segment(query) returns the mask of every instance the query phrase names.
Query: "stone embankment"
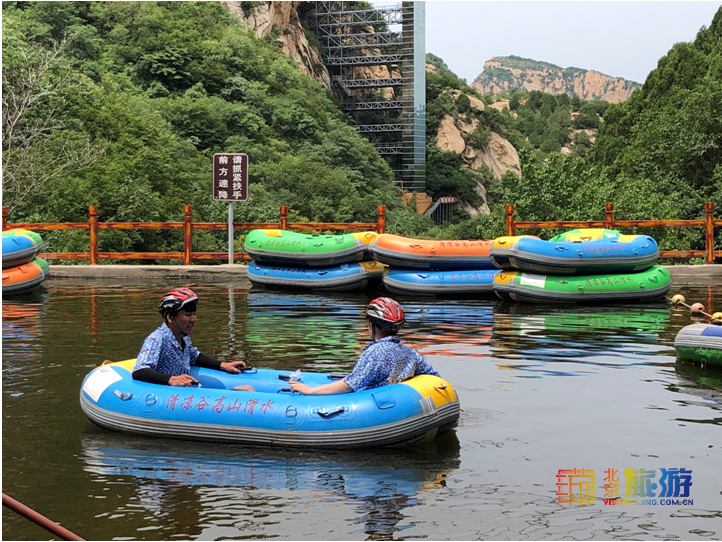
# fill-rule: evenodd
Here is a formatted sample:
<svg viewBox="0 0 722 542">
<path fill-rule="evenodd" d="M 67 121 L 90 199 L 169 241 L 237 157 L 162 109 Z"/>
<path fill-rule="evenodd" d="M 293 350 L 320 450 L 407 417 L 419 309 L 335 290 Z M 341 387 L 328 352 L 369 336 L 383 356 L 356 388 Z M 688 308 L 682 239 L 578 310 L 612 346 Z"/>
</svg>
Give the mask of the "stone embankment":
<svg viewBox="0 0 722 542">
<path fill-rule="evenodd" d="M 186 282 L 204 282 L 227 283 L 250 288 L 251 284 L 247 276 L 247 266 L 238 264 L 225 264 L 221 265 L 52 265 L 49 280 L 66 280 L 86 282 L 96 280 L 110 279 L 114 282 L 160 281 L 176 280 Z M 722 284 L 722 265 L 677 265 L 667 267 L 673 279 L 673 288 L 682 285 L 701 286 Z"/>
</svg>

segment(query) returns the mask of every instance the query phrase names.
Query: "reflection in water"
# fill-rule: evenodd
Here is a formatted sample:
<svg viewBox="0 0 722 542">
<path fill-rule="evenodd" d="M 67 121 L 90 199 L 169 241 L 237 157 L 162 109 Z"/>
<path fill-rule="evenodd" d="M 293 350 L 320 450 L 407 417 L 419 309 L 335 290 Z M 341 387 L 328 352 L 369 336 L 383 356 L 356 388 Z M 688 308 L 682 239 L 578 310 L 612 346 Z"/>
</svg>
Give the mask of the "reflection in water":
<svg viewBox="0 0 722 542">
<path fill-rule="evenodd" d="M 103 484 L 133 484 L 136 488 L 136 496 L 131 498 L 127 505 L 115 510 L 115 514 L 141 514 L 146 519 L 163 517 L 166 524 L 205 525 L 239 521 L 244 516 L 256 517 L 258 503 L 276 499 L 291 492 L 309 496 L 313 500 L 327 503 L 350 502 L 358 516 L 350 522 L 375 539 L 389 538 L 404 527 L 398 525 L 404 518 L 403 509 L 417 505 L 420 492 L 432 492 L 445 486 L 445 479 L 459 467 L 459 443 L 453 431 L 428 447 L 405 450 L 303 453 L 280 450 L 218 445 L 210 452 L 201 445 L 128 438 L 112 435 L 83 434 L 81 439 L 83 468 L 95 482 Z M 188 512 L 197 515 L 197 521 L 188 522 Z M 249 525 L 255 536 L 264 533 Z"/>
<path fill-rule="evenodd" d="M 401 333 L 403 340 L 415 347 L 425 355 L 433 354 L 448 357 L 459 357 L 478 358 L 490 356 L 489 345 L 492 334 L 493 316 L 492 312 L 493 302 L 486 300 L 480 300 L 475 303 L 446 301 L 429 301 L 424 303 L 404 302 L 403 306 L 406 314 L 407 323 Z"/>
<path fill-rule="evenodd" d="M 657 346 L 659 336 L 670 323 L 670 306 L 660 304 L 608 307 L 540 308 L 535 306 L 501 303 L 496 308 L 494 315 L 493 345 L 495 357 L 511 361 L 507 364 L 501 364 L 499 368 L 512 368 L 525 371 L 528 377 L 561 376 L 579 375 L 594 371 L 593 366 L 630 367 L 640 363 L 648 364 L 652 362 L 649 358 L 659 350 Z M 546 364 L 555 362 L 571 365 L 573 369 L 550 369 Z M 645 352 L 645 358 L 641 358 L 640 351 Z"/>
<path fill-rule="evenodd" d="M 44 308 L 47 295 L 38 294 L 25 301 L 9 300 L 3 300 L 2 309 L 2 325 L 3 357 L 17 357 L 30 359 L 33 355 L 33 348 L 40 333 L 40 316 Z"/>
<path fill-rule="evenodd" d="M 3 299 L 2 308 L 2 347 L 3 369 L 3 391 L 8 394 L 22 395 L 24 392 L 12 389 L 12 384 L 16 381 L 20 381 L 36 373 L 38 369 L 33 366 L 32 362 L 37 356 L 42 346 L 40 339 L 42 333 L 41 316 L 46 306 L 47 294 L 40 291 L 35 291 L 22 296 Z"/>
<path fill-rule="evenodd" d="M 291 356 L 301 355 L 305 358 L 303 368 L 310 370 L 321 371 L 350 370 L 368 340 L 363 310 L 368 302 L 363 296 L 344 295 L 288 294 L 262 290 L 258 291 L 253 290 L 248 293 L 248 314 L 245 339 L 249 349 L 249 356 L 259 361 L 255 365 L 275 367 L 262 360 L 267 357 L 269 350 L 280 349 L 275 355 Z"/>
<path fill-rule="evenodd" d="M 722 426 L 722 371 L 718 368 L 702 367 L 678 360 L 674 367 L 679 378 L 678 382 L 667 385 L 667 389 L 672 392 L 685 394 L 694 397 L 678 399 L 678 403 L 684 406 L 700 406 L 704 407 L 705 416 L 701 418 L 677 417 L 677 421 L 684 422 L 710 424 Z M 713 411 L 708 413 L 707 409 Z"/>
</svg>

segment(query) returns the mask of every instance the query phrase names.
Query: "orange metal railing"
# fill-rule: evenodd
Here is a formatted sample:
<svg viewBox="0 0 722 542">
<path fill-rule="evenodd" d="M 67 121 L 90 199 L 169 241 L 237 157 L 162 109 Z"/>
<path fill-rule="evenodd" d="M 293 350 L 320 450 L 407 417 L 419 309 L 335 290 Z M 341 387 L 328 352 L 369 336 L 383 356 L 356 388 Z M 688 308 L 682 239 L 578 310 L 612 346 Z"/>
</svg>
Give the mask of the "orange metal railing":
<svg viewBox="0 0 722 542">
<path fill-rule="evenodd" d="M 714 250 L 714 227 L 722 227 L 722 220 L 714 220 L 714 202 L 705 202 L 705 218 L 697 220 L 615 220 L 613 216 L 614 205 L 608 202 L 605 206 L 605 219 L 601 221 L 515 221 L 514 216 L 514 205 L 506 205 L 506 217 L 507 235 L 514 236 L 517 229 L 526 229 L 537 228 L 541 229 L 556 228 L 604 228 L 608 229 L 638 227 L 642 228 L 649 227 L 705 227 L 705 250 L 676 251 L 668 250 L 662 250 L 659 254 L 661 258 L 678 258 L 682 259 L 695 258 L 704 258 L 706 264 L 713 264 L 715 258 L 722 258 L 722 250 Z"/>
<path fill-rule="evenodd" d="M 89 230 L 89 252 L 40 253 L 41 258 L 53 260 L 89 260 L 90 264 L 97 265 L 99 260 L 108 259 L 124 260 L 139 259 L 183 260 L 183 265 L 190 265 L 193 260 L 222 260 L 228 258 L 228 252 L 192 252 L 192 234 L 194 230 L 228 230 L 228 223 L 205 223 L 192 221 L 192 206 L 184 205 L 184 222 L 100 222 L 98 218 L 98 206 L 89 206 L 89 221 L 77 223 L 8 223 L 8 211 L 6 207 L 2 207 L 2 230 L 21 228 L 38 231 L 59 230 Z M 183 230 L 184 242 L 183 252 L 98 252 L 98 232 L 107 229 Z M 280 206 L 279 222 L 265 223 L 233 223 L 234 230 L 269 229 L 296 230 L 336 230 L 357 231 L 374 230 L 380 233 L 385 232 L 385 206 L 377 206 L 377 223 L 318 223 L 314 222 L 288 223 L 288 206 Z M 246 253 L 234 253 L 234 259 L 251 260 Z"/>
</svg>

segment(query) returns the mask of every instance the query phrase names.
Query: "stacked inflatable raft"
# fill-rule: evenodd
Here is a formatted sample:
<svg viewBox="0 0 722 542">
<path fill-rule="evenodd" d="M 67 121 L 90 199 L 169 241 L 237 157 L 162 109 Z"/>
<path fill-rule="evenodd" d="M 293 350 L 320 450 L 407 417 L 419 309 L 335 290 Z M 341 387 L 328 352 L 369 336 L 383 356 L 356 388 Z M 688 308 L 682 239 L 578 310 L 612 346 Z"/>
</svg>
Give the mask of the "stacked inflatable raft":
<svg viewBox="0 0 722 542">
<path fill-rule="evenodd" d="M 675 339 L 675 346 L 678 358 L 683 360 L 707 365 L 711 365 L 722 368 L 722 325 L 698 323 L 694 323 L 682 328 L 677 335 Z"/>
<path fill-rule="evenodd" d="M 444 296 L 463 295 L 467 296 L 491 293 L 494 277 L 498 272 L 492 263 L 489 254 L 492 242 L 477 240 L 418 240 L 390 234 L 381 234 L 370 246 L 371 253 L 376 261 L 391 266 L 384 273 L 383 281 L 386 288 L 393 293 L 400 294 Z"/>
<path fill-rule="evenodd" d="M 491 261 L 502 270 L 495 278 L 494 291 L 500 298 L 526 302 L 545 302 L 568 303 L 591 301 L 633 301 L 657 298 L 666 295 L 671 285 L 671 277 L 666 269 L 654 265 L 658 257 L 658 245 L 652 237 L 641 235 L 623 235 L 615 230 L 574 230 L 546 241 L 532 236 L 502 237 L 495 240 L 490 252 Z"/>
<path fill-rule="evenodd" d="M 308 235 L 285 230 L 253 230 L 247 236 L 245 242 L 245 250 L 254 259 L 249 263 L 248 276 L 252 284 L 267 287 L 325 291 L 345 291 L 362 289 L 370 285 L 380 283 L 383 272 L 383 265 L 370 260 L 369 245 L 378 235 L 374 232 L 366 232 L 337 235 Z"/>
<path fill-rule="evenodd" d="M 49 274 L 49 267 L 46 261 L 37 257 L 41 250 L 43 245 L 42 239 L 37 233 L 22 229 L 13 229 L 2 232 L 2 295 L 9 295 L 26 293 L 40 286 Z"/>
</svg>

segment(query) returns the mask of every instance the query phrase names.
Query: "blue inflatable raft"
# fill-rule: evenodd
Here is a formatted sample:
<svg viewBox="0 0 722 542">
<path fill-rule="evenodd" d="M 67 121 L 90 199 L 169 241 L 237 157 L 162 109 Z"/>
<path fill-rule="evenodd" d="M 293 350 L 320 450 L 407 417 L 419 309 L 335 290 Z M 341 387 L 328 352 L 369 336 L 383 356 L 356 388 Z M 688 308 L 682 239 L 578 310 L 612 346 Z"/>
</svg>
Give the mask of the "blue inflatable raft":
<svg viewBox="0 0 722 542">
<path fill-rule="evenodd" d="M 448 295 L 463 295 L 467 296 L 493 294 L 494 277 L 500 271 L 496 270 L 427 271 L 407 269 L 390 268 L 384 274 L 383 279 L 384 285 L 391 293 L 402 294 L 443 296 Z"/>
<path fill-rule="evenodd" d="M 2 234 L 2 268 L 4 269 L 19 266 L 33 260 L 42 249 L 43 243 L 39 235 L 34 232 L 22 229 L 5 230 Z"/>
<path fill-rule="evenodd" d="M 254 369 L 236 375 L 192 366 L 191 375 L 201 382 L 201 387 L 178 387 L 159 385 L 133 380 L 131 373 L 135 359 L 100 366 L 85 377 L 80 393 L 80 402 L 83 411 L 91 422 L 105 429 L 159 437 L 288 446 L 346 448 L 381 446 L 396 446 L 430 441 L 453 428 L 458 420 L 460 409 L 458 397 L 451 384 L 436 376 L 422 375 L 401 383 L 365 391 L 338 395 L 306 396 L 290 392 L 288 385 L 290 373 L 276 370 Z M 325 373 L 304 373 L 300 381 L 313 387 L 344 376 Z M 252 392 L 230 390 L 236 385 L 252 385 L 256 391 Z"/>
<path fill-rule="evenodd" d="M 658 260 L 658 246 L 653 238 L 642 235 L 622 235 L 617 237 L 578 242 L 560 241 L 547 241 L 528 236 L 504 237 L 496 239 L 490 251 L 491 261 L 500 269 L 516 269 L 527 272 L 549 275 L 587 275 L 632 273 L 649 269 Z"/>
<path fill-rule="evenodd" d="M 262 264 L 252 260 L 248 267 L 248 277 L 252 284 L 261 286 L 320 291 L 348 291 L 366 288 L 369 284 L 380 283 L 385 265 L 375 262 L 345 263 L 334 267 L 320 268 L 288 267 Z"/>
</svg>

